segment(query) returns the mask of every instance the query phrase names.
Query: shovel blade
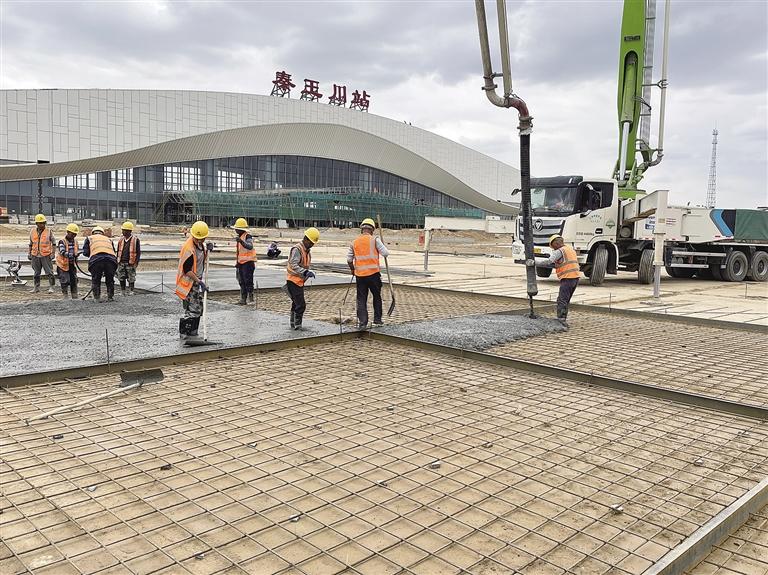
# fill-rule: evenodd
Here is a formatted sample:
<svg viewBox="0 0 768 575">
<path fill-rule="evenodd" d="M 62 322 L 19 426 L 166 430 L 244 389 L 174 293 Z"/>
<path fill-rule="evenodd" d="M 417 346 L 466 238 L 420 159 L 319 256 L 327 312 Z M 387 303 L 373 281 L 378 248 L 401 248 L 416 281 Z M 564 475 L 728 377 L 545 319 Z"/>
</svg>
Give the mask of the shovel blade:
<svg viewBox="0 0 768 575">
<path fill-rule="evenodd" d="M 121 380 L 120 387 L 125 387 L 136 384 L 141 385 L 160 382 L 165 378 L 162 370 L 156 367 L 155 369 L 121 372 L 120 376 Z"/>
</svg>

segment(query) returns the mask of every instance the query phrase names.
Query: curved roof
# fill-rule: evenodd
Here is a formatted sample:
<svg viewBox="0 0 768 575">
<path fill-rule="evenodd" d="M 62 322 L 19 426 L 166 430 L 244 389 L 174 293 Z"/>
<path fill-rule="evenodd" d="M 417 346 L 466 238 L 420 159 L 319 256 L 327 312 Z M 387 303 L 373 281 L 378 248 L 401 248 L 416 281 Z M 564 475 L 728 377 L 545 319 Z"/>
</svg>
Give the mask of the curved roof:
<svg viewBox="0 0 768 575">
<path fill-rule="evenodd" d="M 293 123 L 270 124 L 218 131 L 177 139 L 120 153 L 79 160 L 49 164 L 6 165 L 0 167 L 0 181 L 37 179 L 122 169 L 151 165 L 236 156 L 267 155 L 294 155 L 343 160 L 382 170 L 421 184 L 449 195 L 475 207 L 501 215 L 515 215 L 517 209 L 490 198 L 469 186 L 453 174 L 410 150 L 378 136 L 346 126 L 334 124 L 291 122 Z"/>
</svg>

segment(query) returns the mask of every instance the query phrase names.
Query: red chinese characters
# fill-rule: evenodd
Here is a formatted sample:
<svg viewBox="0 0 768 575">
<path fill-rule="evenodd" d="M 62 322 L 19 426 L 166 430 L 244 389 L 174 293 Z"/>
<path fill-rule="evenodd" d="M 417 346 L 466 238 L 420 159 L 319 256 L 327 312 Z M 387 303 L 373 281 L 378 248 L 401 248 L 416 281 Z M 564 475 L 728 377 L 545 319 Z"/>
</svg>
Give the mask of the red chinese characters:
<svg viewBox="0 0 768 575">
<path fill-rule="evenodd" d="M 309 79 L 304 79 L 305 86 L 301 93 L 300 99 L 312 101 L 316 101 L 322 98 L 322 95 L 319 91 L 319 82 Z"/>
<path fill-rule="evenodd" d="M 333 95 L 329 99 L 329 104 L 339 106 L 345 106 L 347 101 L 346 90 L 346 86 L 341 86 L 334 83 L 334 88 Z"/>
<path fill-rule="evenodd" d="M 278 71 L 276 74 L 276 78 L 272 81 L 273 85 L 271 96 L 290 97 L 290 89 L 296 87 L 291 81 L 291 75 L 283 71 Z"/>
<path fill-rule="evenodd" d="M 368 111 L 369 106 L 370 102 L 368 93 L 364 89 L 362 96 L 356 89 L 353 93 L 353 98 L 350 104 L 350 109 L 358 109 L 362 111 Z"/>
</svg>

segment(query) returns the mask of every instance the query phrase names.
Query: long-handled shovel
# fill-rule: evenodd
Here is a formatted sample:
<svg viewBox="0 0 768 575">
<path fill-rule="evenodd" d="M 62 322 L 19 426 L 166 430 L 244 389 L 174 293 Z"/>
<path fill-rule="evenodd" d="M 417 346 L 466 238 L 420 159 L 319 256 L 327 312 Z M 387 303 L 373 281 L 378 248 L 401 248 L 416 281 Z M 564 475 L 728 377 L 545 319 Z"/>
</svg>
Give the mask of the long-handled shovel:
<svg viewBox="0 0 768 575">
<path fill-rule="evenodd" d="M 95 396 L 70 405 L 54 409 L 25 420 L 27 424 L 33 421 L 47 419 L 54 415 L 73 410 L 105 398 L 138 388 L 146 384 L 156 383 L 164 380 L 164 375 L 162 370 L 157 368 L 130 372 L 122 372 L 120 386 L 116 389 Z"/>
<path fill-rule="evenodd" d="M 208 341 L 207 336 L 207 297 L 208 291 L 206 290 L 203 295 L 203 309 L 201 317 L 201 321 L 203 329 L 203 339 L 187 339 L 184 343 L 188 346 L 195 346 L 218 345 L 219 342 Z M 203 280 L 207 288 L 208 278 L 208 256 L 206 256 L 204 271 L 204 280 Z"/>
<path fill-rule="evenodd" d="M 387 312 L 387 317 L 391 316 L 395 308 L 396 304 L 395 294 L 388 264 L 388 260 L 386 256 L 384 256 L 386 270 L 389 287 L 391 298 L 391 302 Z M 377 215 L 377 220 L 379 231 L 379 235 L 383 243 L 384 241 L 383 236 L 383 232 L 380 215 Z"/>
</svg>

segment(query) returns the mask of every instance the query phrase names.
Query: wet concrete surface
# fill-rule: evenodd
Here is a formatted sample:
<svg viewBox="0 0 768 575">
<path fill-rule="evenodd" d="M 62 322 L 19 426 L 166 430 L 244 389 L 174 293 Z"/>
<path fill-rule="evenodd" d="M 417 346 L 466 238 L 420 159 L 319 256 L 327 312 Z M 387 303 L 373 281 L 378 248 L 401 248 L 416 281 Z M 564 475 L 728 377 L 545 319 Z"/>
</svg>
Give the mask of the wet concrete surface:
<svg viewBox="0 0 768 575">
<path fill-rule="evenodd" d="M 526 316 L 509 314 L 484 314 L 385 326 L 376 330 L 382 333 L 448 346 L 472 350 L 485 350 L 500 344 L 532 337 L 561 332 L 566 330 L 557 320 L 550 318 L 531 319 Z"/>
<path fill-rule="evenodd" d="M 143 290 L 157 292 L 173 291 L 175 287 L 175 272 L 140 271 L 137 275 L 136 288 Z M 256 267 L 254 275 L 254 282 L 261 289 L 281 287 L 286 283 L 285 269 L 281 267 Z M 211 291 L 219 291 L 240 290 L 237 282 L 235 268 L 227 269 L 210 269 L 208 283 Z M 312 285 L 324 285 L 343 284 L 349 281 L 349 275 L 343 275 L 329 272 L 325 273 L 318 272 L 317 277 L 308 281 L 308 289 L 311 289 Z"/>
<path fill-rule="evenodd" d="M 178 323 L 183 311 L 180 300 L 172 294 L 166 293 L 118 297 L 112 303 L 63 299 L 31 302 L 0 304 L 0 376 L 13 375 L 103 363 L 107 361 L 106 335 L 108 331 L 110 360 L 114 362 L 143 358 L 187 353 L 216 347 L 185 347 L 178 336 Z M 338 326 L 305 319 L 303 331 L 292 331 L 289 327 L 290 300 L 285 297 L 285 313 L 258 311 L 252 306 L 241 307 L 213 302 L 208 302 L 208 340 L 217 342 L 219 347 L 243 345 L 337 333 Z"/>
</svg>

